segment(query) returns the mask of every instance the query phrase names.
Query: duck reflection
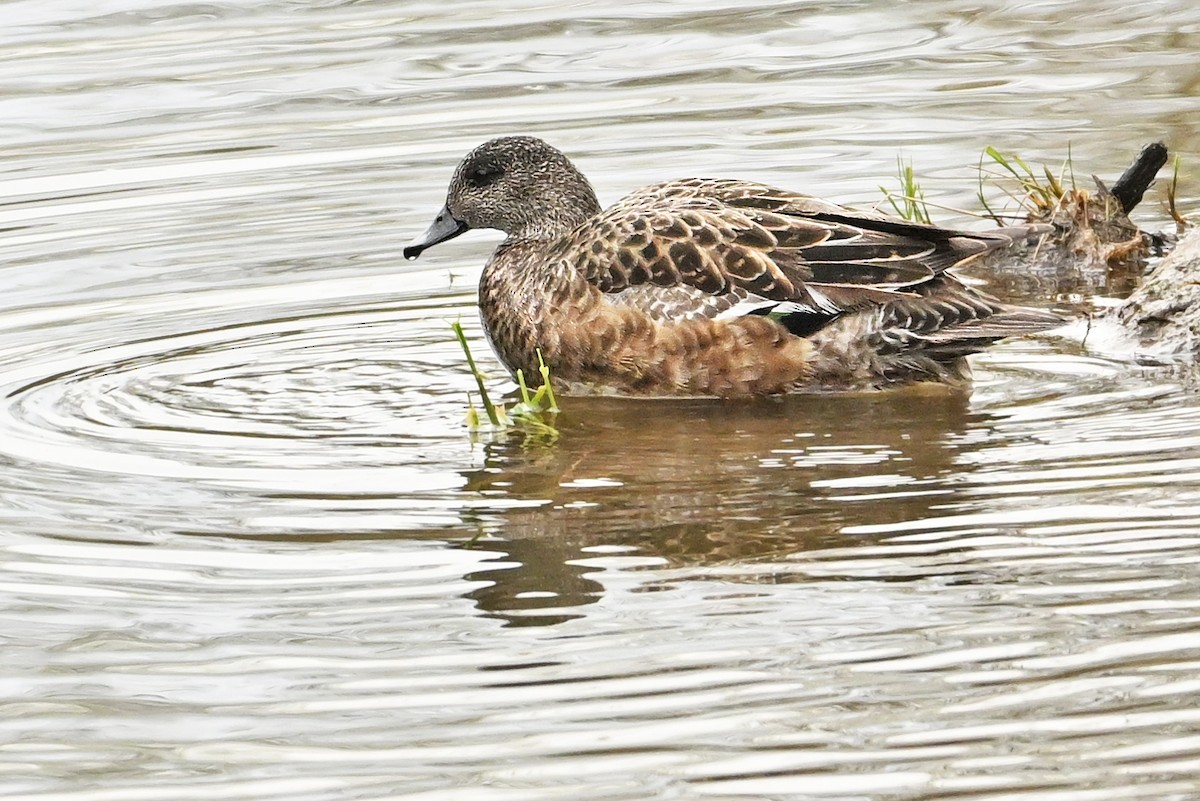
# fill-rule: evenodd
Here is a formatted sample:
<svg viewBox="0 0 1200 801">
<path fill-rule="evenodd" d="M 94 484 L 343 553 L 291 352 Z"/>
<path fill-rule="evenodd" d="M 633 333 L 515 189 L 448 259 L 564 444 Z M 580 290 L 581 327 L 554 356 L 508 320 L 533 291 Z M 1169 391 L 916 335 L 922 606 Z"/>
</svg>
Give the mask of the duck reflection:
<svg viewBox="0 0 1200 801">
<path fill-rule="evenodd" d="M 551 624 L 581 614 L 578 608 L 598 600 L 603 587 L 589 575 L 597 569 L 579 561 L 614 552 L 687 566 L 771 558 L 800 550 L 865 542 L 842 533 L 847 526 L 892 523 L 923 517 L 951 491 L 941 479 L 954 470 L 955 439 L 972 421 L 967 394 L 940 387 L 916 387 L 887 393 L 787 397 L 732 404 L 705 400 L 662 402 L 570 397 L 558 422 L 563 437 L 551 446 L 530 445 L 515 439 L 487 444 L 483 468 L 468 473 L 466 491 L 497 499 L 496 507 L 475 510 L 468 522 L 489 536 L 488 547 L 507 552 L 510 566 L 478 572 L 468 578 L 492 582 L 472 595 L 481 609 L 519 625 Z"/>
</svg>

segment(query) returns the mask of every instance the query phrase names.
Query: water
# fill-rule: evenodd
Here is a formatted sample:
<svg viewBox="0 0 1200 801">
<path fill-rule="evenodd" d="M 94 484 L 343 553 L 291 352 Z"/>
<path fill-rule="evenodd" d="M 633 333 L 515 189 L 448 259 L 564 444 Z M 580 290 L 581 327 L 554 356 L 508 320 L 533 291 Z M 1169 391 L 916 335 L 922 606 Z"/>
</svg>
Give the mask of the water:
<svg viewBox="0 0 1200 801">
<path fill-rule="evenodd" d="M 1162 138 L 1183 157 L 1181 206 L 1199 210 L 1200 11 L 1188 2 L 919 3 L 612 3 L 354 2 L 5 2 L 0 64 L 0 395 L 0 786 L 6 799 L 420 799 L 875 798 L 1200 799 L 1200 401 L 1191 372 L 1141 369 L 1048 337 L 1006 344 L 978 358 L 972 395 L 923 391 L 726 404 L 571 399 L 554 447 L 470 439 L 462 423 L 471 380 L 447 326 L 461 318 L 479 353 L 486 354 L 472 304 L 476 274 L 496 236 L 473 233 L 406 265 L 398 251 L 437 211 L 451 167 L 468 148 L 498 133 L 539 133 L 574 156 L 607 202 L 650 180 L 699 174 L 751 177 L 858 204 L 876 203 L 903 153 L 938 203 L 975 209 L 975 164 L 987 144 L 1057 166 L 1069 145 L 1080 176 L 1116 177 L 1143 142 Z M 1148 228 L 1167 227 L 1161 184 L 1136 216 Z"/>
</svg>

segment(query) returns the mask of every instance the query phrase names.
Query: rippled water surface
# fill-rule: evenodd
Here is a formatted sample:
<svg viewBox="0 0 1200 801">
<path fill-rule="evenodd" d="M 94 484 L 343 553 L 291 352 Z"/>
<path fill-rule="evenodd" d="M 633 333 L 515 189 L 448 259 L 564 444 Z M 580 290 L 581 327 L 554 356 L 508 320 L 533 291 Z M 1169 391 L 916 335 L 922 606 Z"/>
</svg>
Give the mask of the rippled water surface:
<svg viewBox="0 0 1200 801">
<path fill-rule="evenodd" d="M 9 0 L 0 50 L 0 746 L 0 795 L 9 800 L 246 799 L 564 799 L 793 798 L 1200 799 L 1200 383 L 1190 371 L 1139 368 L 1050 337 L 1007 343 L 977 358 L 970 397 L 933 391 L 720 404 L 569 399 L 556 445 L 469 436 L 463 421 L 471 380 L 448 325 L 461 318 L 501 392 L 509 388 L 483 343 L 473 304 L 477 272 L 497 236 L 472 233 L 407 266 L 398 252 L 439 207 L 450 170 L 464 150 L 497 133 L 537 132 L 573 155 L 607 202 L 650 180 L 696 174 L 754 177 L 856 204 L 876 204 L 900 154 L 912 160 L 931 200 L 976 209 L 976 162 L 988 144 L 1057 166 L 1070 148 L 1079 176 L 1116 177 L 1143 142 L 1163 138 L 1182 158 L 1180 207 L 1200 207 L 1200 8 L 1191 0 L 1020 3 L 578 2 L 225 2 Z M 1168 227 L 1160 184 L 1136 216 L 1148 228 Z"/>
</svg>

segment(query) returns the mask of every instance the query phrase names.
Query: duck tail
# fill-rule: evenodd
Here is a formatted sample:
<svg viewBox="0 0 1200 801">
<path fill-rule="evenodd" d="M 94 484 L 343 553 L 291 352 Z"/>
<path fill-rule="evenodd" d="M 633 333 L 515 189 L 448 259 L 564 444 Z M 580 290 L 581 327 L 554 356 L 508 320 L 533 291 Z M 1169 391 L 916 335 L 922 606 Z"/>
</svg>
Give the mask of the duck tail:
<svg viewBox="0 0 1200 801">
<path fill-rule="evenodd" d="M 1067 322 L 1062 316 L 1050 311 L 1028 307 L 1003 305 L 987 317 L 965 320 L 924 335 L 926 341 L 939 349 L 950 348 L 965 353 L 976 352 L 1001 339 L 1038 333 L 1059 327 Z"/>
</svg>

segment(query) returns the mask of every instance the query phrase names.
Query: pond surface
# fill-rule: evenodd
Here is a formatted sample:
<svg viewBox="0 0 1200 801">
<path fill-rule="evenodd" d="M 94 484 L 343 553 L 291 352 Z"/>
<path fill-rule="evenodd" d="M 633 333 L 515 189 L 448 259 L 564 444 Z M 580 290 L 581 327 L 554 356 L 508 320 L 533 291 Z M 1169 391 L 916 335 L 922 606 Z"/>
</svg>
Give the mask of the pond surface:
<svg viewBox="0 0 1200 801">
<path fill-rule="evenodd" d="M 573 155 L 607 202 L 651 180 L 699 174 L 750 177 L 861 205 L 877 204 L 900 155 L 912 161 L 931 201 L 974 210 L 979 154 L 988 145 L 1058 167 L 1069 149 L 1079 176 L 1116 177 L 1143 143 L 1162 138 L 1182 157 L 1182 211 L 1200 212 L 1200 7 L 1192 0 L 1014 3 L 924 2 L 512 2 L 254 2 L 9 0 L 0 52 L 0 277 L 0 794 L 9 801 L 456 799 L 1186 799 L 1200 798 L 1200 400 L 1191 372 L 1137 367 L 1048 336 L 1007 343 L 974 359 L 977 383 L 969 396 L 927 391 L 721 404 L 568 399 L 556 445 L 470 437 L 463 422 L 472 381 L 448 325 L 461 318 L 498 391 L 511 388 L 486 350 L 474 310 L 474 281 L 497 235 L 472 233 L 408 266 L 398 252 L 439 207 L 451 168 L 468 148 L 499 133 L 538 133 Z M 1161 180 L 1135 217 L 1148 228 L 1169 228 Z M 951 210 L 940 221 L 987 227 Z"/>
</svg>

